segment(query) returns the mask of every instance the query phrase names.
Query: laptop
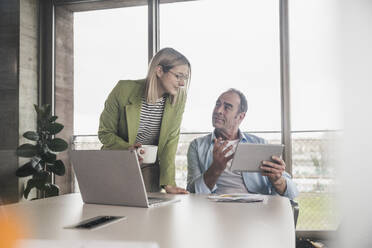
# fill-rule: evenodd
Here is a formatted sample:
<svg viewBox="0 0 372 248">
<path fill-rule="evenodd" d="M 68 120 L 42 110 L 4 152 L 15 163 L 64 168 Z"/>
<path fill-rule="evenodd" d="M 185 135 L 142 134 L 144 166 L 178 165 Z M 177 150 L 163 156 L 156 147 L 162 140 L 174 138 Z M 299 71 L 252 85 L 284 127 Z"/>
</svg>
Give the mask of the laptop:
<svg viewBox="0 0 372 248">
<path fill-rule="evenodd" d="M 97 204 L 120 205 L 124 206 L 143 207 L 147 208 L 169 204 L 180 200 L 166 197 L 148 197 L 145 187 L 138 159 L 135 151 L 121 150 L 75 150 L 70 152 L 71 161 L 76 175 L 83 201 L 86 203 Z"/>
</svg>

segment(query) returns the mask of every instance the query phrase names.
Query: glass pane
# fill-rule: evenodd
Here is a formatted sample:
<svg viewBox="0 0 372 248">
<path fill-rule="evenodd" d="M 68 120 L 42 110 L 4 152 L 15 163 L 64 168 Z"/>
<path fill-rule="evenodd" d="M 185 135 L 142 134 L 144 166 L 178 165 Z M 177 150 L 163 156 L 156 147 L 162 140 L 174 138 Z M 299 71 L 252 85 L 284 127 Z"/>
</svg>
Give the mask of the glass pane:
<svg viewBox="0 0 372 248">
<path fill-rule="evenodd" d="M 338 55 L 338 49 L 339 39 L 337 35 L 339 31 L 337 24 L 338 14 L 338 0 L 314 0 L 310 1 L 306 0 L 297 0 L 295 1 L 289 1 L 290 52 L 291 88 L 291 106 L 292 130 L 319 130 L 342 129 L 341 110 L 341 80 L 338 76 L 341 61 Z"/>
<path fill-rule="evenodd" d="M 116 9 L 82 12 L 78 12 L 74 14 L 74 134 L 97 134 L 99 121 L 99 117 L 103 109 L 106 98 L 118 81 L 124 79 L 137 79 L 146 77 L 147 65 L 147 6 L 141 6 Z"/>
<path fill-rule="evenodd" d="M 315 131 L 311 132 L 297 132 L 292 134 L 292 156 L 293 176 L 301 195 L 295 200 L 299 202 L 300 211 L 297 226 L 297 230 L 332 230 L 336 229 L 339 223 L 339 214 L 337 210 L 335 194 L 335 162 L 337 157 L 335 155 L 337 151 L 335 150 L 341 139 L 342 133 L 333 131 L 322 131 L 318 132 Z"/>
<path fill-rule="evenodd" d="M 186 55 L 190 60 L 192 67 L 192 77 L 188 100 L 182 124 L 182 131 L 212 131 L 211 118 L 213 107 L 218 96 L 224 91 L 232 87 L 241 90 L 248 98 L 248 113 L 241 126 L 242 131 L 253 130 L 257 131 L 280 130 L 280 83 L 278 1 L 231 0 L 227 5 L 225 1 L 217 0 L 207 0 L 181 3 L 161 4 L 160 9 L 160 24 L 161 32 L 160 47 L 173 47 Z"/>
<path fill-rule="evenodd" d="M 342 132 L 329 131 L 342 129 L 341 110 L 341 86 L 338 69 L 340 60 L 337 55 L 337 25 L 335 21 L 338 17 L 337 12 L 338 8 L 337 1 L 331 0 L 308 0 L 289 1 L 289 9 L 291 81 L 291 107 L 292 130 L 296 131 L 292 135 L 292 150 L 293 176 L 301 193 L 298 199 L 300 210 L 297 226 L 297 230 L 333 230 L 337 228 L 339 222 L 334 193 L 335 159 L 333 149 Z"/>
</svg>

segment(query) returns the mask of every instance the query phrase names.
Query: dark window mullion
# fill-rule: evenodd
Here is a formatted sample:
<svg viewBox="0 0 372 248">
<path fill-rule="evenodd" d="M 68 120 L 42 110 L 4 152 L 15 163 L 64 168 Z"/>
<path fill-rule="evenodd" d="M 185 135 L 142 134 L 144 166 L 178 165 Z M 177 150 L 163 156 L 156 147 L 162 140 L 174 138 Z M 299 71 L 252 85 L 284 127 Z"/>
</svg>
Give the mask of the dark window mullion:
<svg viewBox="0 0 372 248">
<path fill-rule="evenodd" d="M 282 142 L 285 146 L 283 157 L 285 161 L 287 166 L 286 171 L 292 175 L 292 147 L 291 136 L 290 103 L 290 79 L 289 74 L 290 70 L 289 57 L 289 37 L 288 14 L 288 0 L 280 0 L 279 14 L 280 22 L 280 57 L 281 89 L 281 128 Z"/>
<path fill-rule="evenodd" d="M 159 35 L 159 0 L 148 0 L 148 61 L 150 64 L 150 61 L 155 54 L 159 49 L 159 42 L 160 44 Z"/>
</svg>

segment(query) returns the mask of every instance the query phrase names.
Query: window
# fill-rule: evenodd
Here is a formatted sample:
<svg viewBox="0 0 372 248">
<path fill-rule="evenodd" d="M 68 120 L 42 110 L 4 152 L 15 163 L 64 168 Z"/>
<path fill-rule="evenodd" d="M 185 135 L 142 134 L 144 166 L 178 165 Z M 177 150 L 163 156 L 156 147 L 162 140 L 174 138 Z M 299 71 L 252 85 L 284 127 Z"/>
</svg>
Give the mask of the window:
<svg viewBox="0 0 372 248">
<path fill-rule="evenodd" d="M 165 4 L 160 4 L 160 48 L 170 46 L 179 50 L 187 56 L 192 66 L 192 76 L 187 103 L 182 123 L 181 132 L 208 132 L 212 131 L 211 119 L 213 108 L 218 97 L 222 92 L 230 88 L 235 88 L 241 91 L 246 95 L 248 102 L 248 112 L 241 126 L 241 131 L 260 132 L 256 135 L 266 138 L 270 143 L 280 143 L 280 93 L 279 22 L 278 1 L 257 1 L 233 0 L 228 2 L 217 0 L 193 1 L 192 2 Z M 187 161 L 186 155 L 189 143 L 195 138 L 205 134 L 182 134 L 176 159 L 177 173 L 177 184 L 186 187 Z"/>
<path fill-rule="evenodd" d="M 108 95 L 119 80 L 126 79 L 135 79 L 144 78 L 146 74 L 148 61 L 147 50 L 147 6 L 142 6 L 138 7 L 131 7 L 116 9 L 82 12 L 76 12 L 74 15 L 74 134 L 77 135 L 97 134 L 99 122 L 99 118 L 104 106 L 104 102 Z"/>
<path fill-rule="evenodd" d="M 299 204 L 301 208 L 297 229 L 304 230 L 331 230 L 336 228 L 338 223 L 336 209 L 334 205 L 334 158 L 332 149 L 341 133 L 333 131 L 342 129 L 341 112 L 341 80 L 335 76 L 340 74 L 337 68 L 341 66 L 337 54 L 338 44 L 336 23 L 337 17 L 337 1 L 326 1 L 318 0 L 314 1 L 296 0 L 290 2 L 289 9 L 291 81 L 291 100 L 292 136 L 293 175 L 300 191 Z"/>
<path fill-rule="evenodd" d="M 280 131 L 280 93 L 279 24 L 278 1 L 258 1 L 232 0 L 228 2 L 217 0 L 206 0 L 193 2 L 164 4 L 160 4 L 160 47 L 172 46 L 184 53 L 190 60 L 192 67 L 192 77 L 188 100 L 182 124 L 182 131 L 193 132 L 212 131 L 211 118 L 212 112 L 216 99 L 221 93 L 229 88 L 236 88 L 244 92 L 248 100 L 248 115 L 242 124 L 241 129 L 245 131 Z"/>
<path fill-rule="evenodd" d="M 192 79 L 182 125 L 176 165 L 177 169 L 176 176 L 177 184 L 182 187 L 186 187 L 187 162 L 186 153 L 191 140 L 212 130 L 211 119 L 213 107 L 218 96 L 229 88 L 236 88 L 245 93 L 248 99 L 248 113 L 241 126 L 241 130 L 257 134 L 272 143 L 281 143 L 281 133 L 279 9 L 279 1 L 212 0 L 160 4 L 160 48 L 171 46 L 187 56 L 192 64 Z M 337 19 L 335 1 L 311 1 L 299 0 L 289 2 L 290 73 L 291 85 L 292 151 L 293 175 L 300 192 L 299 202 L 301 211 L 296 229 L 305 230 L 331 230 L 337 227 L 338 220 L 333 205 L 333 196 L 334 176 L 332 144 L 339 138 L 341 126 L 341 101 L 337 68 L 338 66 L 336 47 L 338 43 L 335 33 L 338 29 L 333 26 L 333 20 Z M 147 7 L 131 7 L 129 8 L 79 13 L 75 14 L 75 134 L 96 134 L 98 127 L 98 121 L 105 99 L 118 80 L 144 77 L 147 69 Z M 80 148 L 97 148 L 99 143 L 96 136 L 75 139 Z"/>
</svg>

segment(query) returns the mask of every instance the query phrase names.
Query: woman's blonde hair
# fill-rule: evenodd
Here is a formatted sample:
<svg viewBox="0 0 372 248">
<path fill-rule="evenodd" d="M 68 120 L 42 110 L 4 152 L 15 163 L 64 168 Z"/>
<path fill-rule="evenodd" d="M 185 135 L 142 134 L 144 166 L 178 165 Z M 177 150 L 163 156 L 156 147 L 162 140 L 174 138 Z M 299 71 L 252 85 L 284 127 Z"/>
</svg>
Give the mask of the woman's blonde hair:
<svg viewBox="0 0 372 248">
<path fill-rule="evenodd" d="M 183 65 L 187 65 L 189 69 L 189 76 L 184 88 L 179 88 L 178 95 L 182 91 L 187 92 L 191 76 L 191 67 L 190 63 L 186 57 L 179 52 L 172 48 L 164 48 L 159 50 L 151 60 L 148 71 L 146 81 L 146 87 L 145 91 L 146 101 L 150 103 L 155 103 L 161 96 L 158 95 L 159 79 L 157 76 L 157 66 L 161 66 L 164 73 L 167 73 L 171 69 L 176 66 Z M 170 95 L 170 100 L 173 105 L 177 99 L 177 95 L 174 96 Z"/>
</svg>

